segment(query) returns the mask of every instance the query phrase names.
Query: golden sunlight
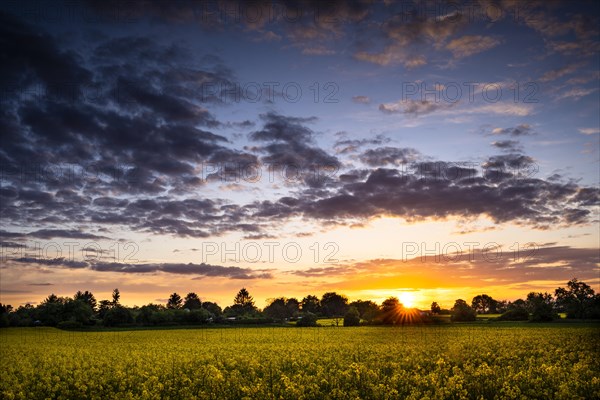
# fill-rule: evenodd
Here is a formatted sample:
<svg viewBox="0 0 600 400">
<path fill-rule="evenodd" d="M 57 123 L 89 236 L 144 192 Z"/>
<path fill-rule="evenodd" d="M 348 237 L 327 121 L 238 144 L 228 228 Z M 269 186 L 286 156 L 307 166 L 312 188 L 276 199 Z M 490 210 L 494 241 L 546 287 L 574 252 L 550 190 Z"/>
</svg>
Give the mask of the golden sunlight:
<svg viewBox="0 0 600 400">
<path fill-rule="evenodd" d="M 415 304 L 415 294 L 412 292 L 402 292 L 398 297 L 400 301 L 404 306 L 405 307 L 409 308 L 414 306 Z"/>
</svg>

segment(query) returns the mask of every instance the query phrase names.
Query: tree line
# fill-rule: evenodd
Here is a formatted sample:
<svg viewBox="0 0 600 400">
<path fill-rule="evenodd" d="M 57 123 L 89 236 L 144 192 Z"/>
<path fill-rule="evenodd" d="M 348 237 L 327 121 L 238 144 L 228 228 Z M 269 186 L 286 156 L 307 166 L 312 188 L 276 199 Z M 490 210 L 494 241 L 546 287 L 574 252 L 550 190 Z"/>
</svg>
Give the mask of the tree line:
<svg viewBox="0 0 600 400">
<path fill-rule="evenodd" d="M 335 325 L 354 326 L 365 324 L 398 325 L 433 322 L 441 315 L 450 315 L 450 321 L 474 321 L 478 314 L 501 314 L 495 319 L 512 321 L 527 320 L 536 322 L 551 321 L 558 318 L 558 313 L 566 313 L 567 318 L 586 319 L 600 319 L 600 296 L 586 283 L 573 279 L 564 287 L 557 288 L 554 293 L 530 292 L 526 298 L 513 301 L 497 301 L 487 294 L 475 295 L 470 304 L 459 298 L 451 309 L 443 309 L 434 301 L 428 311 L 404 307 L 397 297 L 390 297 L 378 304 L 370 300 L 358 300 L 350 302 L 345 295 L 329 291 L 320 297 L 308 295 L 301 300 L 283 297 L 272 299 L 262 311 L 256 306 L 253 298 L 245 287 L 235 295 L 232 304 L 224 309 L 214 302 L 202 301 L 196 293 L 190 292 L 183 298 L 177 293 L 172 293 L 165 305 L 152 303 L 139 307 L 127 307 L 121 304 L 119 289 L 114 289 L 111 300 L 97 300 L 90 291 L 79 291 L 72 297 L 61 297 L 51 294 L 37 306 L 27 304 L 14 309 L 9 305 L 0 304 L 0 327 L 15 326 L 53 326 L 61 328 L 82 328 L 88 326 L 150 326 L 220 324 L 263 324 L 296 321 L 297 326 L 316 326 L 318 318 L 331 318 Z"/>
</svg>

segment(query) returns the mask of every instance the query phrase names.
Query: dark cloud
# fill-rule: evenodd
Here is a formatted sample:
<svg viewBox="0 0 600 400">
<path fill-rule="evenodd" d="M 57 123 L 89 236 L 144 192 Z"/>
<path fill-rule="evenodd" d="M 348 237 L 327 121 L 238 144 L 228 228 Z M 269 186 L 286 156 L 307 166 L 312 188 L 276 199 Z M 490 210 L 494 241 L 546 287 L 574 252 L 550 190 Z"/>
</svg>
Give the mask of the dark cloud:
<svg viewBox="0 0 600 400">
<path fill-rule="evenodd" d="M 72 269 L 81 269 L 86 268 L 89 266 L 88 262 L 82 261 L 68 260 L 62 257 L 58 258 L 50 259 L 30 257 L 22 257 L 12 260 L 19 263 L 30 264 L 38 264 L 48 266 L 57 266 Z"/>
<path fill-rule="evenodd" d="M 43 230 L 34 231 L 27 234 L 27 236 L 37 238 L 45 239 L 49 239 L 57 237 L 65 238 L 78 239 L 108 239 L 107 237 L 103 236 L 86 233 L 79 230 L 72 230 L 50 229 L 41 229 Z"/>
<path fill-rule="evenodd" d="M 379 168 L 370 171 L 365 178 L 340 179 L 336 190 L 318 194 L 308 191 L 302 196 L 282 199 L 278 202 L 255 203 L 256 215 L 283 218 L 300 215 L 340 223 L 350 223 L 354 220 L 383 216 L 396 216 L 412 221 L 458 217 L 470 218 L 476 216 L 487 216 L 497 223 L 511 222 L 543 229 L 558 225 L 571 225 L 591 222 L 590 205 L 598 201 L 597 191 L 570 183 L 551 182 L 536 178 L 537 166 L 532 158 L 518 153 L 491 157 L 480 166 L 466 164 L 442 162 L 414 162 L 403 169 Z"/>
<path fill-rule="evenodd" d="M 231 72 L 218 63 L 189 63 L 193 56 L 184 48 L 174 45 L 163 45 L 147 38 L 133 37 L 114 38 L 98 44 L 87 60 L 81 55 L 62 51 L 52 36 L 42 33 L 38 29 L 10 19 L 2 26 L 3 34 L 16 44 L 2 47 L 2 58 L 11 62 L 3 63 L 3 75 L 15 88 L 15 96 L 3 98 L 4 109 L 0 116 L 4 146 L 0 152 L 0 161 L 4 169 L 12 168 L 11 174 L 2 174 L 17 187 L 24 187 L 18 195 L 25 200 L 49 203 L 51 194 L 41 189 L 42 185 L 51 189 L 69 188 L 77 190 L 91 183 L 99 193 L 108 190 L 133 194 L 144 193 L 155 194 L 167 191 L 169 187 L 192 188 L 202 183 L 195 179 L 194 165 L 222 154 L 245 156 L 242 152 L 229 150 L 226 138 L 207 129 L 220 127 L 221 123 L 201 104 L 223 101 L 218 91 L 207 93 L 206 87 L 224 87 L 232 82 Z M 41 86 L 42 95 L 33 98 L 24 94 L 27 87 Z M 64 90 L 74 85 L 75 89 L 68 98 L 62 93 L 49 92 L 54 86 Z M 56 173 L 60 165 L 77 166 L 76 170 Z M 241 126 L 248 126 L 251 121 L 244 121 Z M 246 159 L 255 157 L 246 153 Z M 55 150 L 47 153 L 47 147 Z"/>
<path fill-rule="evenodd" d="M 535 178 L 536 166 L 530 157 L 518 153 L 515 141 L 497 141 L 495 146 L 510 153 L 484 160 L 483 171 L 442 161 L 434 163 L 414 149 L 386 146 L 390 141 L 383 136 L 361 139 L 339 138 L 334 145 L 335 155 L 318 145 L 318 133 L 309 127 L 317 119 L 282 115 L 275 112 L 264 112 L 258 121 L 222 122 L 208 108 L 221 106 L 227 101 L 220 89 L 206 91 L 206 87 L 227 88 L 236 78 L 217 56 L 199 56 L 182 45 L 140 36 L 95 37 L 81 54 L 61 47 L 55 37 L 2 13 L 1 34 L 6 45 L 0 51 L 3 76 L 15 88 L 14 95 L 4 97 L 0 113 L 1 165 L 0 216 L 7 226 L 35 226 L 37 231 L 26 233 L 0 231 L 0 237 L 12 244 L 25 237 L 52 238 L 107 239 L 92 233 L 115 226 L 143 232 L 184 237 L 208 237 L 241 231 L 249 238 L 269 237 L 268 230 L 292 217 L 324 219 L 329 223 L 351 223 L 353 219 L 390 215 L 414 219 L 488 215 L 497 222 L 511 221 L 542 227 L 552 223 L 582 224 L 592 218 L 588 209 L 598 201 L 597 191 L 574 184 Z M 280 199 L 240 204 L 224 199 L 206 199 L 201 187 L 224 179 L 220 172 L 203 176 L 199 171 L 205 163 L 219 164 L 226 175 L 243 165 L 254 165 L 260 162 L 292 174 L 300 168 L 300 179 L 287 179 Z M 393 59 L 398 44 L 412 45 L 420 41 L 440 46 L 463 26 L 462 15 L 444 16 L 437 21 L 418 16 L 396 14 L 381 27 L 391 46 L 383 56 L 406 63 L 419 52 Z M 446 109 L 450 104 L 411 100 L 379 105 L 381 112 L 418 116 Z M 130 16 L 186 19 L 185 9 L 157 3 L 135 3 Z M 344 10 L 338 17 L 360 22 L 370 11 L 364 2 L 336 3 L 330 6 Z M 250 129 L 248 147 L 238 150 L 223 131 L 234 126 L 239 130 Z M 494 129 L 491 134 L 517 137 L 534 134 L 530 125 L 522 124 L 515 127 Z M 293 33 L 299 42 L 338 28 L 318 21 L 311 31 Z M 351 154 L 369 168 L 340 170 L 344 166 L 336 155 Z M 39 86 L 44 96 L 25 95 L 25 88 Z M 93 3 L 95 10 L 107 10 L 113 6 Z M 303 2 L 294 3 L 314 9 L 317 3 Z M 262 22 L 255 22 L 251 29 L 263 29 Z M 59 229 L 55 227 L 75 225 L 74 229 Z"/>
<path fill-rule="evenodd" d="M 374 138 L 350 139 L 347 139 L 345 133 L 340 139 L 335 142 L 334 147 L 337 154 L 346 154 L 356 152 L 362 148 L 366 146 L 373 145 L 381 145 L 390 142 L 390 139 L 380 134 L 375 136 Z"/>
<path fill-rule="evenodd" d="M 313 122 L 316 118 L 302 118 L 286 116 L 273 113 L 261 114 L 264 124 L 263 129 L 250 133 L 250 139 L 261 142 L 267 142 L 266 146 L 255 146 L 254 151 L 265 154 L 261 160 L 275 169 L 284 169 L 288 171 L 300 170 L 300 173 L 307 173 L 306 176 L 301 176 L 306 183 L 312 186 L 319 186 L 323 184 L 323 180 L 312 172 L 326 167 L 337 169 L 341 164 L 335 156 L 329 154 L 317 145 L 315 139 L 315 132 L 305 126 L 306 123 Z"/>
<path fill-rule="evenodd" d="M 393 165 L 391 166 L 397 166 L 411 162 L 414 162 L 421 157 L 421 153 L 412 148 L 382 147 L 367 150 L 359 155 L 359 159 L 366 164 L 372 167 Z"/>
<path fill-rule="evenodd" d="M 27 246 L 23 244 L 19 243 L 11 242 L 6 242 L 2 241 L 1 243 L 0 241 L 0 248 L 27 248 Z"/>
<path fill-rule="evenodd" d="M 92 81 L 92 73 L 81 66 L 81 56 L 74 52 L 61 49 L 50 35 L 32 31 L 27 25 L 10 15 L 0 11 L 0 37 L 2 37 L 0 72 L 3 78 L 2 91 L 14 90 L 15 94 L 22 93 L 22 89 L 39 82 L 43 84 L 48 95 L 68 100 L 82 92 L 85 85 L 89 85 Z M 64 87 L 68 83 L 70 87 Z"/>
<path fill-rule="evenodd" d="M 519 142 L 520 141 L 512 140 L 502 140 L 500 141 L 495 141 L 491 143 L 491 145 L 503 151 L 510 152 L 510 153 L 517 152 L 522 150 L 522 148 Z"/>
<path fill-rule="evenodd" d="M 108 239 L 107 237 L 83 232 L 80 230 L 47 229 L 46 229 L 39 230 L 27 233 L 11 232 L 2 230 L 0 233 L 0 237 L 11 238 L 31 238 L 50 239 L 58 237 L 62 238 L 79 239 Z M 22 248 L 27 246 L 18 246 Z"/>
<path fill-rule="evenodd" d="M 206 277 L 223 277 L 233 279 L 268 279 L 272 278 L 272 274 L 266 270 L 253 270 L 249 268 L 245 268 L 232 266 L 228 267 L 203 263 L 199 264 L 189 263 L 154 263 L 144 264 L 110 263 L 67 260 L 63 258 L 50 259 L 32 258 L 17 258 L 12 261 L 27 264 L 39 264 L 49 266 L 53 266 L 70 269 L 87 269 L 100 272 L 105 272 L 134 273 L 143 274 L 163 272 L 172 274 L 187 275 L 198 275 Z"/>
</svg>

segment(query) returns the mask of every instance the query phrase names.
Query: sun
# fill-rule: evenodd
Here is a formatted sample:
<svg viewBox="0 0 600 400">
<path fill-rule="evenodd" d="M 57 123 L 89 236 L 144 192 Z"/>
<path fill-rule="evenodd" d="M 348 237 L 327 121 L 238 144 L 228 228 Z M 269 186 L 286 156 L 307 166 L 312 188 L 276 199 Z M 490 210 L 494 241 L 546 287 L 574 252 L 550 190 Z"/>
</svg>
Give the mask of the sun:
<svg viewBox="0 0 600 400">
<path fill-rule="evenodd" d="M 405 307 L 409 308 L 414 306 L 415 301 L 415 297 L 414 293 L 410 292 L 402 292 L 399 296 L 400 301 L 404 306 Z"/>
</svg>

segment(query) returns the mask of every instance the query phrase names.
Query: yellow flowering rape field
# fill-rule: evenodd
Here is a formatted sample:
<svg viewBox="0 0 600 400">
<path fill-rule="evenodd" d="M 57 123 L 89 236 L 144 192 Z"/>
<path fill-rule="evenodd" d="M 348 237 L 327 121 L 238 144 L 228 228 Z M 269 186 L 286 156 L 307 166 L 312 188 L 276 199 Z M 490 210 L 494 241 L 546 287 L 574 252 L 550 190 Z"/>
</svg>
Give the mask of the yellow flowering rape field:
<svg viewBox="0 0 600 400">
<path fill-rule="evenodd" d="M 457 324 L 449 326 L 404 327 L 238 328 L 68 332 L 50 328 L 12 328 L 0 330 L 1 367 L 0 382 L 0 399 L 354 399 L 600 399 L 600 328 L 592 325 L 565 325 L 482 326 Z"/>
</svg>

